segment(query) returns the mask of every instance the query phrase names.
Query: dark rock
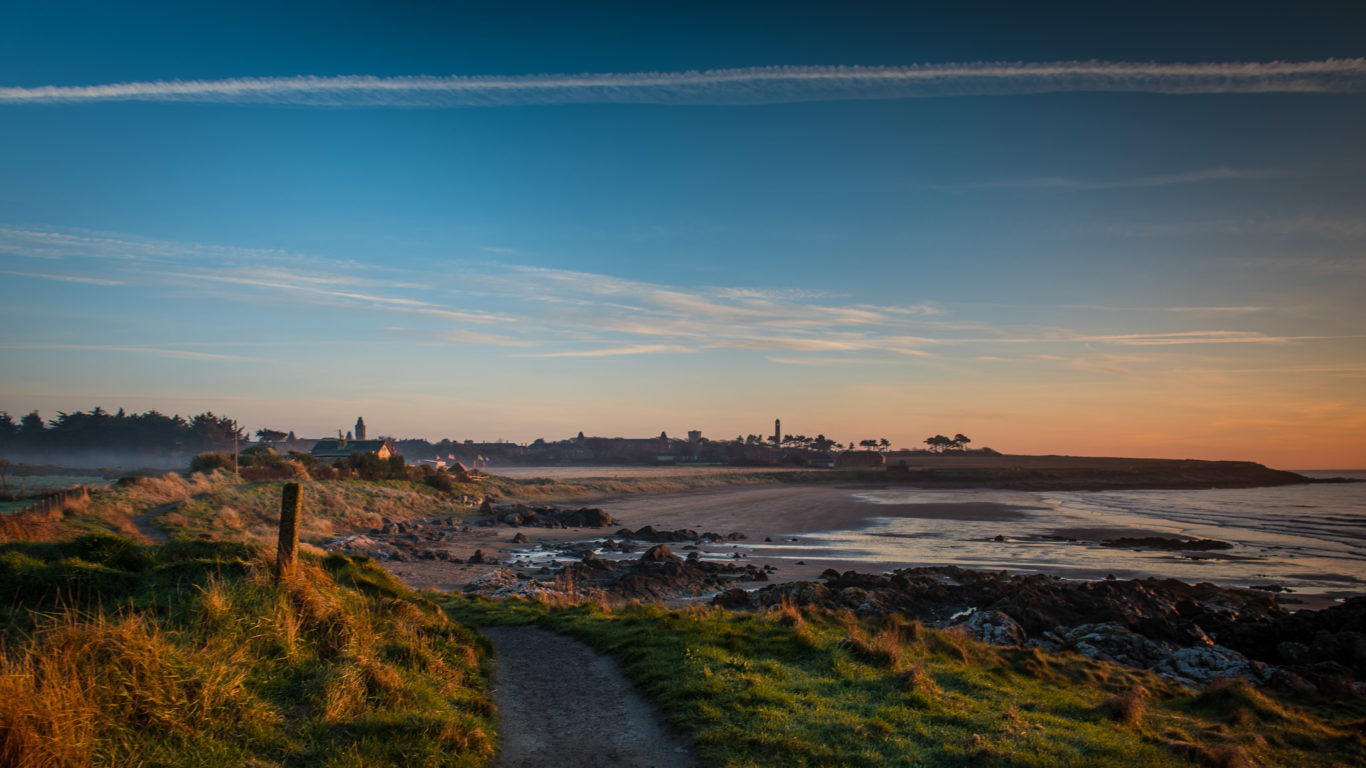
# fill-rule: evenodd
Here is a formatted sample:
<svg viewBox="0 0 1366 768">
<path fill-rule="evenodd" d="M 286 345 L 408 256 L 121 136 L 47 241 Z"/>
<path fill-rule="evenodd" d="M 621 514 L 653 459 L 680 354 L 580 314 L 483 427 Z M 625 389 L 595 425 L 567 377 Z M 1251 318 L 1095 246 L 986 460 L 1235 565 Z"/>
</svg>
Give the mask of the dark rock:
<svg viewBox="0 0 1366 768">
<path fill-rule="evenodd" d="M 667 545 L 659 544 L 647 550 L 640 559 L 641 563 L 674 561 L 680 560 L 677 556 L 673 554 Z"/>
<path fill-rule="evenodd" d="M 729 609 L 748 609 L 753 607 L 754 605 L 750 595 L 746 590 L 738 588 L 733 588 L 724 591 L 713 598 L 712 604 Z"/>
<path fill-rule="evenodd" d="M 481 549 L 477 549 L 466 561 L 470 564 L 489 564 L 493 562 Z"/>
<path fill-rule="evenodd" d="M 511 543 L 517 544 L 521 544 L 528 543 L 529 539 L 525 534 L 520 532 L 512 536 Z"/>
<path fill-rule="evenodd" d="M 1178 551 L 1203 551 L 1232 549 L 1233 545 L 1227 542 L 1209 539 L 1185 539 L 1157 536 L 1155 537 L 1128 537 L 1102 541 L 1100 546 L 1136 549 L 1156 549 Z"/>
</svg>

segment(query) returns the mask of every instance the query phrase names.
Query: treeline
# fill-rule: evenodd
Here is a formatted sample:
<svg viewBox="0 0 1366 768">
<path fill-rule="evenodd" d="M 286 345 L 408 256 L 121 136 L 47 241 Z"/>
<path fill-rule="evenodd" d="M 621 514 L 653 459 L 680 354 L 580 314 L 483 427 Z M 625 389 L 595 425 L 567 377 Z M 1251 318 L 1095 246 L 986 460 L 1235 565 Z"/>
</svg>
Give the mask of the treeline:
<svg viewBox="0 0 1366 768">
<path fill-rule="evenodd" d="M 207 412 L 187 419 L 178 415 L 168 416 L 154 410 L 130 414 L 121 409 L 114 414 L 97 407 L 88 412 L 59 412 L 56 418 L 45 421 L 37 410 L 17 419 L 7 412 L 0 412 L 0 457 L 28 463 L 51 463 L 94 466 L 139 463 L 155 466 L 162 463 L 183 462 L 184 457 L 207 451 L 232 450 L 235 438 L 244 443 L 249 439 L 244 431 L 239 430 L 234 420 Z"/>
</svg>

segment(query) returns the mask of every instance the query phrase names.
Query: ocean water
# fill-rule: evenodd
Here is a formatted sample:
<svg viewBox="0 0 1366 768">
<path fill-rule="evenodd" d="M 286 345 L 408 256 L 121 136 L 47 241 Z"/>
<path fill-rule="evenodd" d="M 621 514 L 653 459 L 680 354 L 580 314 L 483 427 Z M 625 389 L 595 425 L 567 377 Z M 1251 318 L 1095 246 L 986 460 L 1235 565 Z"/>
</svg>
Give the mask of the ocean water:
<svg viewBox="0 0 1366 768">
<path fill-rule="evenodd" d="M 1078 578 L 1158 576 L 1230 586 L 1279 585 L 1306 595 L 1331 598 L 1366 593 L 1366 486 L 1366 482 L 1242 489 L 1055 492 L 895 489 L 850 491 L 854 500 L 888 509 L 862 529 L 803 534 L 797 542 L 761 546 L 766 555 L 814 560 L 851 560 L 884 567 L 943 565 L 1048 573 Z M 1232 549 L 1205 552 L 1126 549 L 1100 546 L 1100 539 L 1151 536 L 1214 539 L 1232 544 Z M 1366 471 L 1304 473 L 1313 476 L 1366 478 Z"/>
</svg>

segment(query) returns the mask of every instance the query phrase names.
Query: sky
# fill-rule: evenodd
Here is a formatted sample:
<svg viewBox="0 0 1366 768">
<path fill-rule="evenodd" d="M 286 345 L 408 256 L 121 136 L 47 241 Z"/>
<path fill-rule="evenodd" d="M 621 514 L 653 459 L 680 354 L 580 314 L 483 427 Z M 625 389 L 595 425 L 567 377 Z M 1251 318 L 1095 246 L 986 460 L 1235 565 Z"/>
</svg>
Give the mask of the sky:
<svg viewBox="0 0 1366 768">
<path fill-rule="evenodd" d="M 323 437 L 363 417 L 374 435 L 520 441 L 587 435 L 766 435 L 781 417 L 785 432 L 916 446 L 928 435 L 961 433 L 1002 452 L 1252 460 L 1287 468 L 1366 468 L 1366 40 L 1359 3 L 1074 4 L 530 3 L 123 4 L 15 1 L 0 4 L 0 409 L 16 415 L 102 408 L 230 415 L 243 424 Z"/>
</svg>

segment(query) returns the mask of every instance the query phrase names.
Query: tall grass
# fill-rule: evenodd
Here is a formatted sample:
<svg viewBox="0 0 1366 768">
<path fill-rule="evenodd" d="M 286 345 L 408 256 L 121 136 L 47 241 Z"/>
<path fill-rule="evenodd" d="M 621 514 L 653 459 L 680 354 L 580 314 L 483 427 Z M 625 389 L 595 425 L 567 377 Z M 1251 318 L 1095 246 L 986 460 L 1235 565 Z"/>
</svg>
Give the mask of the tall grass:
<svg viewBox="0 0 1366 768">
<path fill-rule="evenodd" d="M 449 620 L 439 608 L 412 594 L 367 560 L 337 556 L 303 562 L 282 584 L 274 585 L 263 551 L 238 545 L 189 544 L 146 547 L 109 536 L 92 536 L 61 544 L 0 546 L 0 583 L 20 585 L 10 596 L 0 660 L 0 765 L 22 767 L 113 765 L 481 765 L 492 753 L 491 706 L 483 695 L 479 664 L 486 648 L 476 636 Z"/>
</svg>

